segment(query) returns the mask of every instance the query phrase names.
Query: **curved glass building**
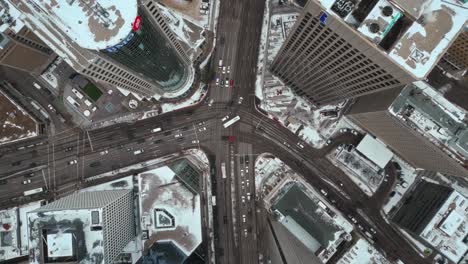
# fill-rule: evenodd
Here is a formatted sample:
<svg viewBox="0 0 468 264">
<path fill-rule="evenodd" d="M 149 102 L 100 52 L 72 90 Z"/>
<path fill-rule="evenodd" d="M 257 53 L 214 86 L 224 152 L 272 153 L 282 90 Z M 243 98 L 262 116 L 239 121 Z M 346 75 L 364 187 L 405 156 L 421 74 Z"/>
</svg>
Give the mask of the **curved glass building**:
<svg viewBox="0 0 468 264">
<path fill-rule="evenodd" d="M 139 27 L 136 31 L 132 31 L 124 41 L 113 47 L 107 48 L 103 52 L 112 59 L 151 79 L 155 82 L 165 91 L 171 91 L 175 90 L 184 84 L 188 76 L 186 66 L 180 58 L 173 47 L 169 44 L 167 39 L 163 32 L 148 19 L 142 10 L 140 10 L 141 18 L 141 23 Z"/>
</svg>

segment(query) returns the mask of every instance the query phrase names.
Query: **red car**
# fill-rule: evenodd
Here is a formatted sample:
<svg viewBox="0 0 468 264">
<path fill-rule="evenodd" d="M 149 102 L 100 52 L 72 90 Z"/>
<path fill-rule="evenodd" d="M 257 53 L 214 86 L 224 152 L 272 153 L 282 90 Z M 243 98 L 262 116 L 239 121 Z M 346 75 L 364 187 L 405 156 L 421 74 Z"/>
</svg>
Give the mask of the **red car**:
<svg viewBox="0 0 468 264">
<path fill-rule="evenodd" d="M 233 142 L 234 140 L 235 142 L 235 136 L 229 136 L 229 141 Z"/>
<path fill-rule="evenodd" d="M 234 85 L 234 81 L 232 79 L 229 81 L 229 85 L 232 86 Z"/>
</svg>

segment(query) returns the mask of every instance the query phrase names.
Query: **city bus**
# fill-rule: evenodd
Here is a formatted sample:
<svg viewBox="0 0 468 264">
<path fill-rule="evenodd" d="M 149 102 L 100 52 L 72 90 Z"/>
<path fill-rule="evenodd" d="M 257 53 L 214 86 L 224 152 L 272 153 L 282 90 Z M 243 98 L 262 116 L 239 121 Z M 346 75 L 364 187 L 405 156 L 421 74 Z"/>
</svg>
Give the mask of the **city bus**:
<svg viewBox="0 0 468 264">
<path fill-rule="evenodd" d="M 235 117 L 223 124 L 224 128 L 227 128 L 235 123 L 240 120 L 240 116 L 237 116 Z"/>
<path fill-rule="evenodd" d="M 224 161 L 221 165 L 222 177 L 223 179 L 227 178 L 226 175 L 226 167 Z"/>
<path fill-rule="evenodd" d="M 41 187 L 39 188 L 38 188 L 30 190 L 24 192 L 24 196 L 27 196 L 43 192 L 43 188 Z"/>
</svg>

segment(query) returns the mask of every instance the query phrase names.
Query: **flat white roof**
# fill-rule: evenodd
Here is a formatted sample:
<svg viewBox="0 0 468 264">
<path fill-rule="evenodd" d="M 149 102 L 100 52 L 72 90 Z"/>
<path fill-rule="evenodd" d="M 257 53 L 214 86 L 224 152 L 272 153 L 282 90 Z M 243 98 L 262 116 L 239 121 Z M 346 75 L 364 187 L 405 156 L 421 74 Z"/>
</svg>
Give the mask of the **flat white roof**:
<svg viewBox="0 0 468 264">
<path fill-rule="evenodd" d="M 73 256 L 73 247 L 72 234 L 70 233 L 59 233 L 55 234 L 48 234 L 47 236 L 48 256 L 51 257 L 66 257 Z"/>
<path fill-rule="evenodd" d="M 48 0 L 32 0 L 21 3 L 37 11 L 36 16 L 42 16 L 43 19 L 50 22 L 58 27 L 80 46 L 88 49 L 99 50 L 114 46 L 118 44 L 126 38 L 132 30 L 134 21 L 138 14 L 138 5 L 136 0 L 117 1 L 113 0 L 64 1 Z"/>
<path fill-rule="evenodd" d="M 458 213 L 455 211 L 451 211 L 443 223 L 440 227 L 441 230 L 444 231 L 447 235 L 452 236 L 464 220 L 463 216 Z"/>
<path fill-rule="evenodd" d="M 364 138 L 358 145 L 356 149 L 358 151 L 365 156 L 374 163 L 381 168 L 384 168 L 387 164 L 393 157 L 393 153 L 382 143 L 378 141 L 374 138 L 368 134 Z"/>
</svg>

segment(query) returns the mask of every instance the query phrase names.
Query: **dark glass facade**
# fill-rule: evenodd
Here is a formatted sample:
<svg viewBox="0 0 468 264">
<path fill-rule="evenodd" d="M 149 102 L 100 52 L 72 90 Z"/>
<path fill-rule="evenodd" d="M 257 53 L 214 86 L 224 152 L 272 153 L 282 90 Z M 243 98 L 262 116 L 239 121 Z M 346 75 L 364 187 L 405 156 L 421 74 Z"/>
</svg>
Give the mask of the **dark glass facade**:
<svg viewBox="0 0 468 264">
<path fill-rule="evenodd" d="M 158 27 L 151 22 L 140 9 L 141 19 L 141 24 L 137 31 L 132 31 L 127 38 L 117 45 L 103 51 L 107 56 L 152 80 L 158 84 L 163 91 L 170 91 L 178 89 L 185 81 L 188 76 L 188 72 L 183 62 L 177 54 L 175 50 Z"/>
</svg>

